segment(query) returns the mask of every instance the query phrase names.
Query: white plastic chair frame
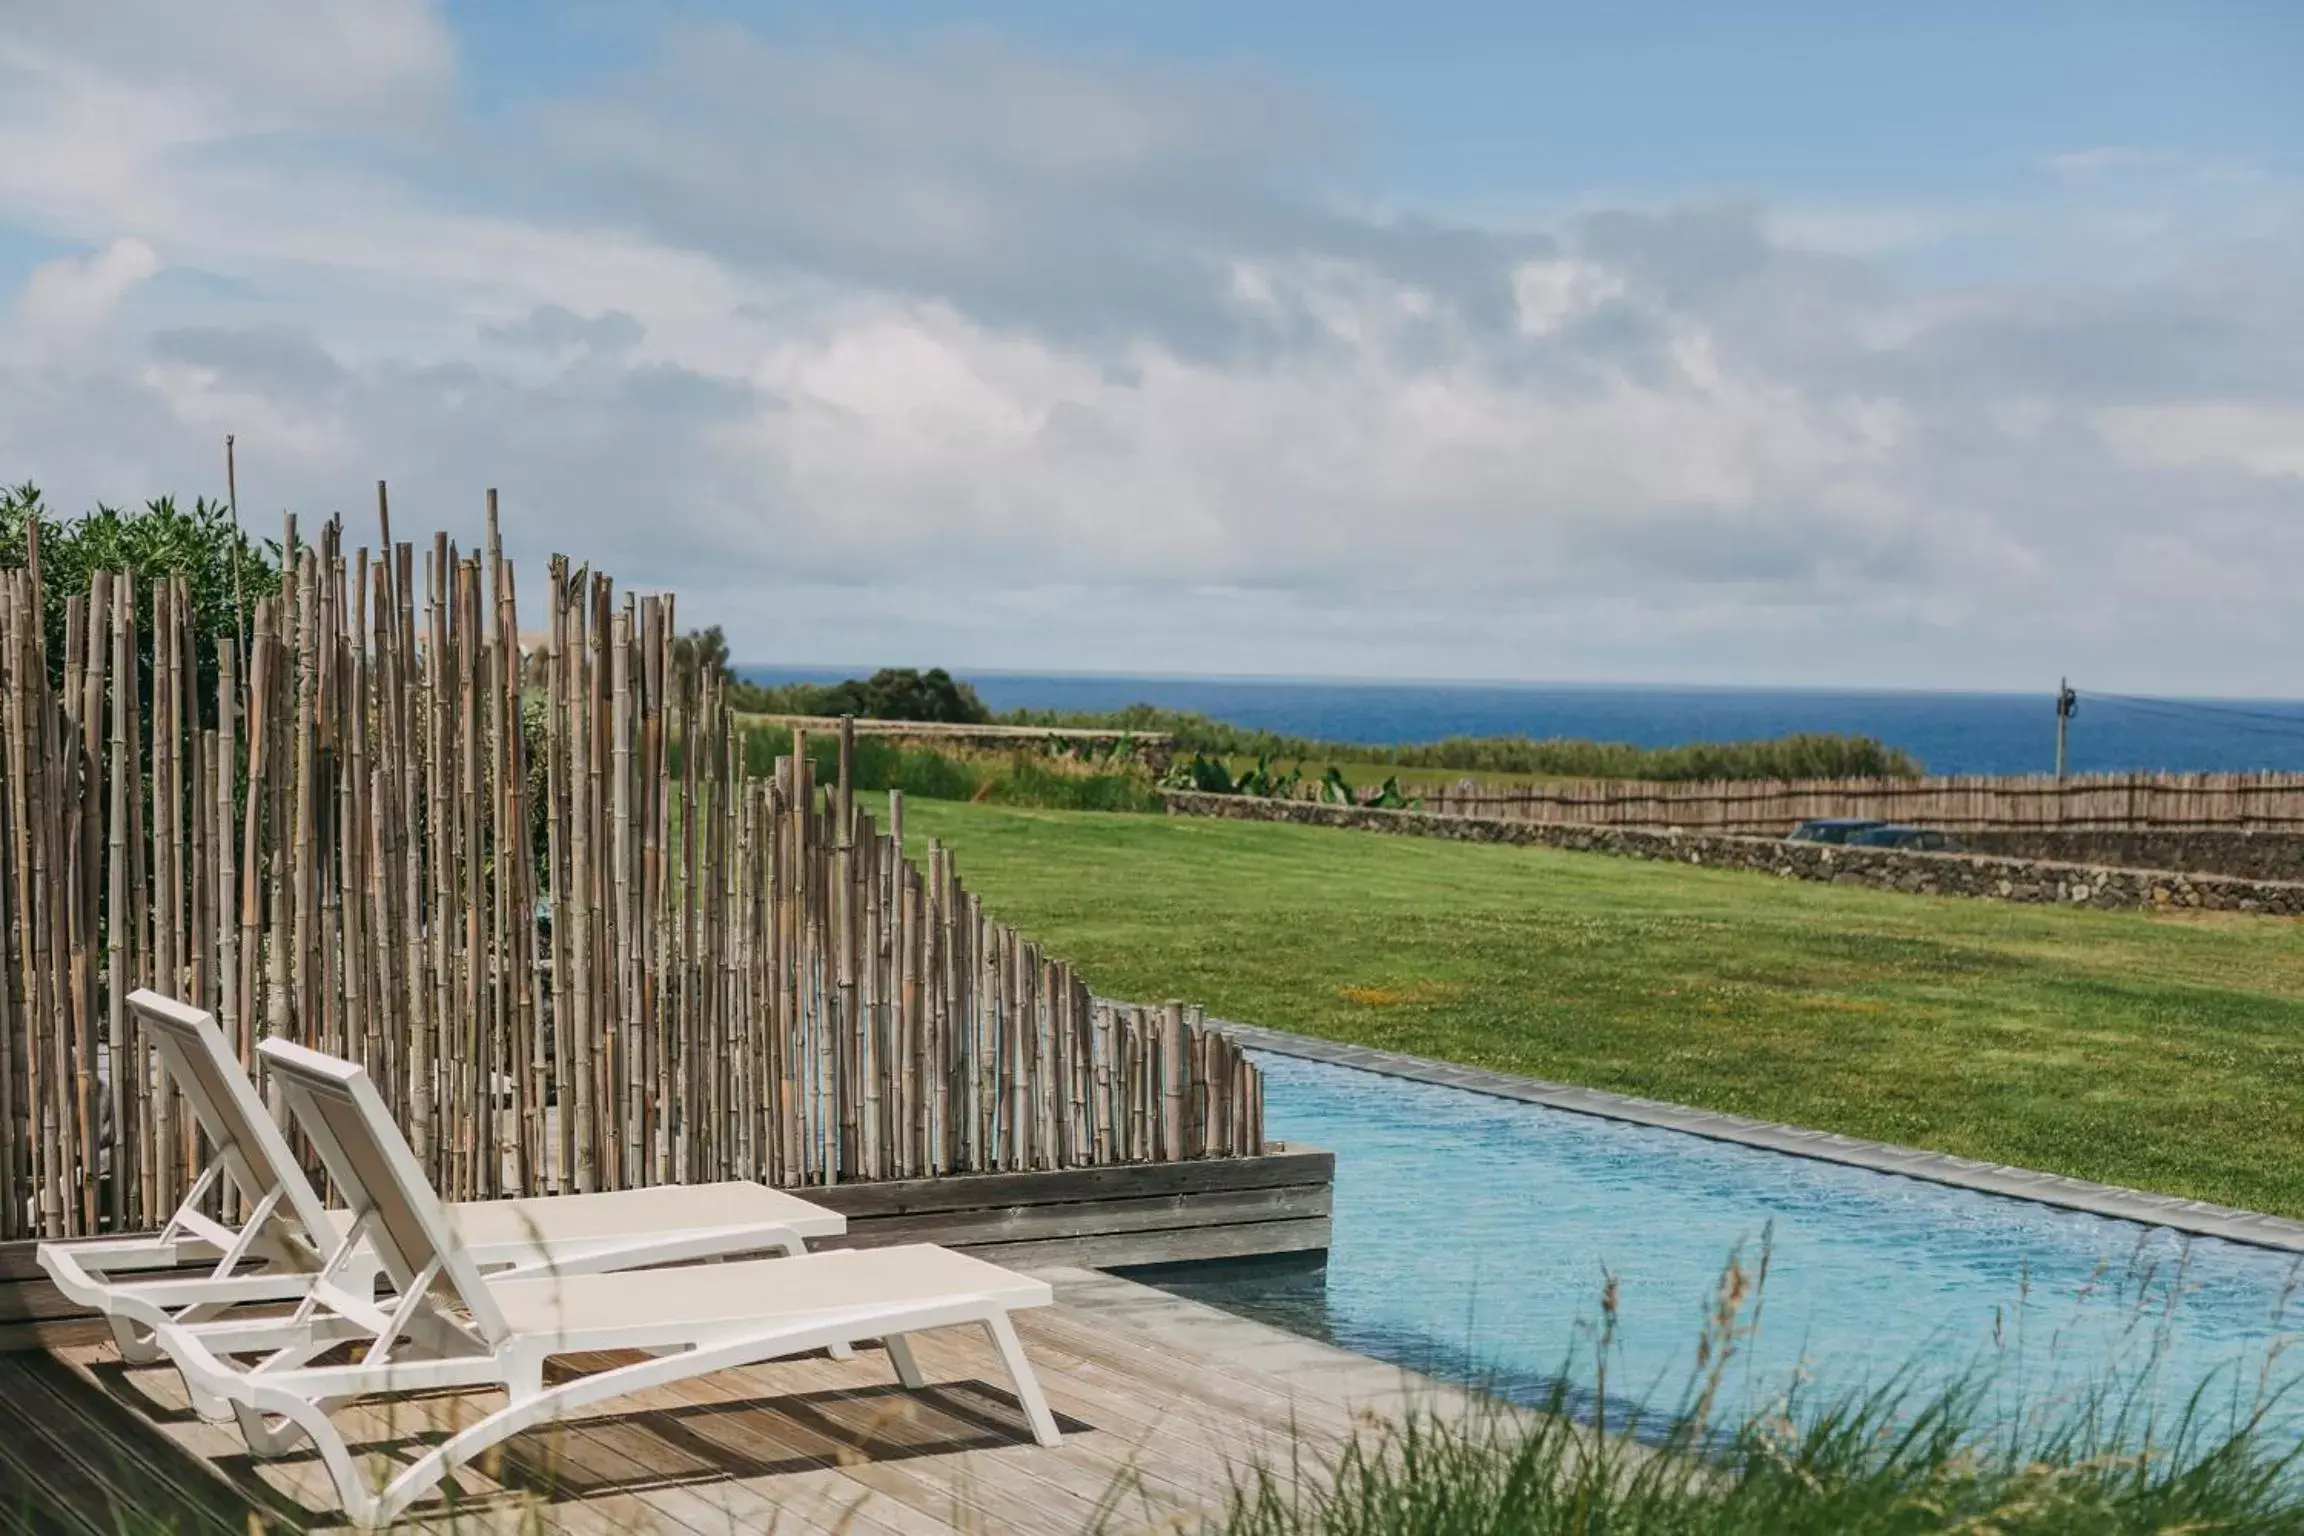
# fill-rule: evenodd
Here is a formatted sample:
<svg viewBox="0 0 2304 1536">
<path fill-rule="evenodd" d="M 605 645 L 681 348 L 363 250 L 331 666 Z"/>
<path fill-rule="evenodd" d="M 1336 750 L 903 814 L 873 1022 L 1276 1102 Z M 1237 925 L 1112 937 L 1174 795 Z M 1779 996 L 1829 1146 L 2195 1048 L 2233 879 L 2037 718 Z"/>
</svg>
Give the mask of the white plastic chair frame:
<svg viewBox="0 0 2304 1536">
<path fill-rule="evenodd" d="M 1002 1359 L 1034 1437 L 1044 1447 L 1059 1444 L 1058 1428 L 1010 1321 L 1011 1310 L 1052 1300 L 1047 1284 L 931 1245 L 818 1254 L 679 1270 L 530 1278 L 486 1277 L 457 1239 L 434 1192 L 364 1070 L 276 1039 L 261 1046 L 291 1111 L 354 1206 L 355 1222 L 288 1318 L 188 1326 L 163 1322 L 155 1335 L 197 1392 L 229 1404 L 253 1450 L 274 1455 L 310 1436 L 352 1520 L 368 1528 L 387 1523 L 456 1467 L 515 1434 L 588 1405 L 689 1377 L 871 1338 L 885 1339 L 898 1379 L 910 1389 L 924 1384 L 904 1335 L 947 1326 L 981 1325 Z M 447 1388 L 498 1388 L 508 1404 L 454 1434 L 379 1487 L 364 1477 L 328 1416 L 330 1406 L 354 1397 Z M 390 1311 L 336 1283 L 335 1267 L 362 1243 L 378 1257 L 399 1298 Z M 545 1387 L 543 1365 L 551 1356 L 598 1350 L 639 1350 L 654 1358 Z M 315 1366 L 310 1361 L 345 1343 L 366 1345 L 353 1363 Z M 264 1354 L 245 1368 L 229 1357 Z"/>
<path fill-rule="evenodd" d="M 123 1360 L 143 1365 L 163 1358 L 150 1335 L 162 1322 L 194 1326 L 227 1316 L 233 1308 L 299 1300 L 322 1272 L 344 1296 L 372 1298 L 383 1268 L 349 1213 L 326 1208 L 212 1015 L 144 988 L 126 999 L 206 1135 L 213 1156 L 159 1235 L 43 1243 L 36 1257 L 64 1296 L 105 1316 Z M 553 1218 L 635 1198 L 632 1192 L 469 1203 L 454 1208 L 458 1218 L 492 1218 L 495 1238 L 466 1245 L 480 1267 L 509 1275 L 588 1273 L 760 1252 L 803 1253 L 806 1239 L 845 1231 L 841 1214 L 762 1186 L 731 1185 L 733 1193 L 776 1202 L 778 1216 L 637 1229 L 612 1223 L 580 1236 L 550 1233 Z M 236 1230 L 205 1215 L 198 1205 L 221 1178 L 238 1189 L 249 1213 Z M 207 1274 L 153 1278 L 150 1273 L 212 1260 Z M 208 1417 L 222 1416 L 220 1404 L 195 1403 Z"/>
</svg>

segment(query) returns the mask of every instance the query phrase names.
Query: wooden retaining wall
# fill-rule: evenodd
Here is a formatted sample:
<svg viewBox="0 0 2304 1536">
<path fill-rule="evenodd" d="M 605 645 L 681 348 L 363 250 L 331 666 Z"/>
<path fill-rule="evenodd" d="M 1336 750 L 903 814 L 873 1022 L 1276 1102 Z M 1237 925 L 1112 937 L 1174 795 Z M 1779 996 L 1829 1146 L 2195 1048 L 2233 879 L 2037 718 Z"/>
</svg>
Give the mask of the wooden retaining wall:
<svg viewBox="0 0 2304 1536">
<path fill-rule="evenodd" d="M 1011 1267 L 1060 1264 L 1111 1267 L 1319 1252 L 1329 1248 L 1334 1155 L 1329 1152 L 1274 1143 L 1262 1154 L 1182 1162 L 850 1184 L 806 1192 L 808 1197 L 849 1216 L 848 1234 L 816 1243 L 817 1248 L 870 1247 L 925 1241 L 962 1249 Z M 107 1337 L 103 1325 L 58 1293 L 35 1262 L 36 1241 L 0 1242 L 0 1351 L 88 1343 Z"/>
<path fill-rule="evenodd" d="M 1486 784 L 1470 779 L 1421 791 L 1422 809 L 1432 813 L 1572 825 L 1678 827 L 1693 830 L 1780 836 L 1801 820 L 1823 817 L 1857 817 L 1920 824 L 1946 830 L 2304 830 L 2304 773 L 2138 773 L 2052 777 L 1941 776 L 1908 780 L 1881 779 L 1666 782 L 1615 780 L 1560 781 L 1532 784 Z"/>
</svg>

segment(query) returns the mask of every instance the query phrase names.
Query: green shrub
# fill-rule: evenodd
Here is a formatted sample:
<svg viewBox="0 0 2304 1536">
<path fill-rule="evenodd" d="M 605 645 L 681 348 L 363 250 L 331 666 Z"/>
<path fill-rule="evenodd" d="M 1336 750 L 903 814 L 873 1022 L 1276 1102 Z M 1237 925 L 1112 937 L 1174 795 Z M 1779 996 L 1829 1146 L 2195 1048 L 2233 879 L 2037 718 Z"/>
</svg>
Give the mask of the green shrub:
<svg viewBox="0 0 2304 1536">
<path fill-rule="evenodd" d="M 1179 750 L 1215 759 L 1240 758 L 1357 762 L 1456 771 L 1653 780 L 1918 777 L 1922 766 L 1907 753 L 1869 737 L 1801 732 L 1770 740 L 1689 744 L 1662 748 L 1559 738 L 1455 737 L 1432 743 L 1383 746 L 1323 741 L 1234 725 L 1193 713 L 1135 704 L 1107 714 L 1019 710 L 1002 717 L 1003 723 L 1049 727 L 1096 728 L 1171 735 Z"/>
<path fill-rule="evenodd" d="M 990 800 L 1011 805 L 1080 810 L 1157 811 L 1160 801 L 1148 777 L 1140 771 L 1104 773 L 1069 772 L 1044 759 L 1018 752 L 1004 760 L 973 758 L 926 747 L 902 746 L 880 737 L 858 736 L 851 757 L 852 786 L 857 793 L 901 790 L 907 797 L 957 801 Z M 791 752 L 793 731 L 783 726 L 759 725 L 745 729 L 746 758 L 755 775 L 771 772 L 775 758 Z M 808 753 L 818 785 L 836 784 L 838 774 L 838 740 L 829 732 L 811 735 Z"/>
<path fill-rule="evenodd" d="M 1157 791 L 1145 776 L 1130 774 L 1068 774 L 1056 772 L 1032 757 L 1019 755 L 1012 759 L 1005 774 L 989 782 L 983 797 L 1002 804 L 1085 811 L 1150 812 L 1161 808 Z"/>
<path fill-rule="evenodd" d="M 32 526 L 38 524 L 50 666 L 53 679 L 61 682 L 67 605 L 71 598 L 89 593 L 95 572 L 129 570 L 136 574 L 141 671 L 150 675 L 152 590 L 165 575 L 184 576 L 193 608 L 194 655 L 202 720 L 213 725 L 218 639 L 236 635 L 242 618 L 235 608 L 235 567 L 242 598 L 248 605 L 279 590 L 279 546 L 255 543 L 236 531 L 226 505 L 201 499 L 185 510 L 167 496 L 150 502 L 140 511 L 103 506 L 69 521 L 50 513 L 36 485 L 0 488 L 0 568 L 21 568 L 27 561 Z"/>
</svg>

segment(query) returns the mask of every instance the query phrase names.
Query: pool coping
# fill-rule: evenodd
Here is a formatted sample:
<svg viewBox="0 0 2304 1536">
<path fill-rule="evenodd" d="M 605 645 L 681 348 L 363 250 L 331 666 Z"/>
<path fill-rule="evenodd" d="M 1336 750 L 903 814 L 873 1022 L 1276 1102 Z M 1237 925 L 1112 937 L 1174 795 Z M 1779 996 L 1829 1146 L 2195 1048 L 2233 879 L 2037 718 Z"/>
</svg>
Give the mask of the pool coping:
<svg viewBox="0 0 2304 1536">
<path fill-rule="evenodd" d="M 1895 1145 L 1333 1041 L 1212 1018 L 1207 1022 L 1247 1047 L 1589 1115 L 1687 1133 L 1711 1139 L 1979 1191 L 2195 1235 L 2304 1254 L 2304 1221 Z"/>
</svg>

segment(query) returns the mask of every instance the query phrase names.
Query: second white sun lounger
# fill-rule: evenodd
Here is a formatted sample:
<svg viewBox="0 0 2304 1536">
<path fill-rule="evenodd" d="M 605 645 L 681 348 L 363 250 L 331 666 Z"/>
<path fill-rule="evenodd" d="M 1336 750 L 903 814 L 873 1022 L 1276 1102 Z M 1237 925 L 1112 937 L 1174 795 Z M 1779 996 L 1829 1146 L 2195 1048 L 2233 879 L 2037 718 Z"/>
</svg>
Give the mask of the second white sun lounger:
<svg viewBox="0 0 2304 1536">
<path fill-rule="evenodd" d="M 481 1274 L 364 1071 L 354 1065 L 276 1039 L 261 1046 L 276 1082 L 355 1212 L 355 1220 L 292 1318 L 159 1327 L 155 1334 L 196 1391 L 230 1403 L 253 1449 L 272 1455 L 310 1435 L 352 1519 L 370 1528 L 388 1522 L 454 1468 L 517 1433 L 590 1404 L 693 1376 L 873 1337 L 885 1340 L 900 1380 L 910 1388 L 923 1383 L 904 1336 L 944 1326 L 981 1325 L 1002 1357 L 1027 1420 L 1039 1444 L 1058 1444 L 1058 1429 L 1010 1322 L 1010 1311 L 1051 1301 L 1048 1284 L 945 1249 L 921 1245 L 639 1272 L 511 1278 Z M 378 1489 L 363 1475 L 327 1412 L 332 1401 L 443 1388 L 498 1388 L 509 1397 L 504 1407 L 457 1431 Z M 361 1242 L 377 1254 L 399 1298 L 390 1313 L 332 1283 L 334 1265 Z M 557 1354 L 639 1350 L 652 1357 L 546 1387 L 544 1362 Z M 359 1353 L 348 1365 L 309 1363 L 347 1344 Z"/>
<path fill-rule="evenodd" d="M 351 1225 L 352 1213 L 323 1204 L 212 1015 L 148 990 L 137 990 L 127 1000 L 207 1137 L 213 1157 L 159 1235 L 42 1243 L 36 1257 L 65 1296 L 106 1316 L 124 1359 L 143 1364 L 158 1358 L 149 1331 L 162 1321 L 199 1322 L 222 1315 L 234 1306 L 296 1299 Z M 844 1232 L 844 1216 L 793 1195 L 745 1180 L 576 1195 L 461 1202 L 443 1207 L 449 1226 L 479 1266 L 514 1273 L 580 1273 L 747 1253 L 802 1253 L 806 1239 Z M 219 1178 L 236 1187 L 248 1214 L 237 1229 L 217 1222 L 198 1207 Z M 355 1250 L 338 1267 L 342 1288 L 372 1296 L 379 1265 L 373 1254 Z M 154 1275 L 193 1262 L 213 1265 L 205 1276 Z M 247 1273 L 244 1264 L 269 1262 L 267 1274 Z"/>
</svg>

